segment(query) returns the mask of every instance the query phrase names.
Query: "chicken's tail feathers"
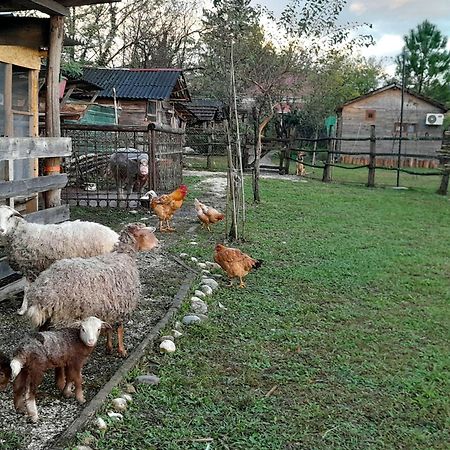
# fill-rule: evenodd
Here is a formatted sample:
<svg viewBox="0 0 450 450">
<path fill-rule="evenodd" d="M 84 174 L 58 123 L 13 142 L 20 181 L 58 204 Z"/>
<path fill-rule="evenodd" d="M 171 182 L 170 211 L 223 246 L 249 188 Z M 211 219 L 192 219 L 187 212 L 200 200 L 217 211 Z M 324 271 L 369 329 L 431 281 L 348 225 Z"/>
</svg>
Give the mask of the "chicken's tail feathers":
<svg viewBox="0 0 450 450">
<path fill-rule="evenodd" d="M 260 268 L 264 261 L 262 260 L 255 260 L 254 269 L 256 269 Z"/>
</svg>

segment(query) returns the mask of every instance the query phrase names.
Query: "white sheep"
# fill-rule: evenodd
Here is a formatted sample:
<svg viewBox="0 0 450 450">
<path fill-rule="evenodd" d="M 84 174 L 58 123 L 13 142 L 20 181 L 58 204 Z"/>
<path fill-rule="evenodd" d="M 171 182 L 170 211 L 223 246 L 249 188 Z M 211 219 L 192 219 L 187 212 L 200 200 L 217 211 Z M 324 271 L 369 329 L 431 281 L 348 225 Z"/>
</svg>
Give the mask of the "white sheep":
<svg viewBox="0 0 450 450">
<path fill-rule="evenodd" d="M 22 273 L 26 280 L 25 292 L 40 273 L 46 269 L 54 262 L 61 259 L 79 257 L 85 258 L 111 252 L 119 237 L 117 233 L 105 226 L 94 222 L 78 221 L 65 222 L 60 224 L 37 224 L 28 222 L 15 210 L 7 206 L 0 206 L 0 236 L 4 237 L 6 251 L 9 263 L 12 269 Z M 22 315 L 27 311 L 26 294 L 18 314 Z"/>
<path fill-rule="evenodd" d="M 87 359 L 92 352 L 96 344 L 102 328 L 110 326 L 96 317 L 89 317 L 77 324 L 77 328 L 66 328 L 61 330 L 36 333 L 25 337 L 19 344 L 11 359 L 3 357 L 0 362 L 0 371 L 6 375 L 6 381 L 12 380 L 13 384 L 14 404 L 16 411 L 27 414 L 34 423 L 38 420 L 38 413 L 35 399 L 37 389 L 41 382 L 46 371 L 55 368 L 57 386 L 67 398 L 73 396 L 72 387 L 75 386 L 75 396 L 79 403 L 85 403 L 82 387 L 82 376 L 81 371 Z"/>
<path fill-rule="evenodd" d="M 155 228 L 150 228 L 142 224 L 128 224 L 121 232 L 118 243 L 112 253 L 84 259 L 80 258 L 66 259 L 55 262 L 50 268 L 41 273 L 26 292 L 27 300 L 30 305 L 27 314 L 35 327 L 58 326 L 66 326 L 75 320 L 81 320 L 88 316 L 96 316 L 113 325 L 118 325 L 118 348 L 120 356 L 127 356 L 123 343 L 123 324 L 137 305 L 140 292 L 140 284 L 138 268 L 134 257 L 136 252 L 150 250 L 158 245 L 158 241 L 154 235 Z M 108 330 L 107 351 L 112 352 L 112 330 Z"/>
</svg>

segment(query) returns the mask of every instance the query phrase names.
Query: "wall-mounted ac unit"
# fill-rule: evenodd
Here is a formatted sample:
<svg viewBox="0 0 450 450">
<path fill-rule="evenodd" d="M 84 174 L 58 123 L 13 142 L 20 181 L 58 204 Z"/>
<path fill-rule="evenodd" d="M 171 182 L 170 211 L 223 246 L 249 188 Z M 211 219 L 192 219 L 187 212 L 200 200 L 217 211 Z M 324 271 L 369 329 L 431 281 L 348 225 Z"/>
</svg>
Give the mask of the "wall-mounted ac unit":
<svg viewBox="0 0 450 450">
<path fill-rule="evenodd" d="M 427 114 L 426 115 L 426 119 L 425 121 L 426 125 L 442 125 L 444 120 L 444 114 L 436 113 L 429 113 Z"/>
</svg>

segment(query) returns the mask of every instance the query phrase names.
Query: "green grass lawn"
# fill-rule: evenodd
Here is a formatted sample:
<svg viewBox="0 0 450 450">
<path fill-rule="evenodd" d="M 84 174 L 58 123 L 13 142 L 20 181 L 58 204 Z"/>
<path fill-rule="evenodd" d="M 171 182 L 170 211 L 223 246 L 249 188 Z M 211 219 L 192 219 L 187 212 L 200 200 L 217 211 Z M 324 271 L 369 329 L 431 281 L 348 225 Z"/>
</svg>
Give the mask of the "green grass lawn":
<svg viewBox="0 0 450 450">
<path fill-rule="evenodd" d="M 262 204 L 248 207 L 247 240 L 241 247 L 253 256 L 265 260 L 261 269 L 247 277 L 247 288 L 243 290 L 222 287 L 210 300 L 209 322 L 187 330 L 177 343 L 177 352 L 171 356 L 149 355 L 150 363 L 143 363 L 140 370 L 157 372 L 162 381 L 158 387 L 140 387 L 123 421 L 112 426 L 105 435 L 96 435 L 95 449 L 206 449 L 207 443 L 198 439 L 211 438 L 210 449 L 274 449 L 448 449 L 450 444 L 449 398 L 450 386 L 449 330 L 450 268 L 450 205 L 449 198 L 418 191 L 398 191 L 331 184 L 263 180 L 261 184 Z M 198 232 L 199 246 L 189 245 L 190 236 L 181 236 L 174 252 L 185 251 L 204 260 L 211 260 L 215 242 L 221 238 L 223 230 L 219 227 L 212 233 Z M 218 308 L 219 301 L 228 309 Z"/>
</svg>

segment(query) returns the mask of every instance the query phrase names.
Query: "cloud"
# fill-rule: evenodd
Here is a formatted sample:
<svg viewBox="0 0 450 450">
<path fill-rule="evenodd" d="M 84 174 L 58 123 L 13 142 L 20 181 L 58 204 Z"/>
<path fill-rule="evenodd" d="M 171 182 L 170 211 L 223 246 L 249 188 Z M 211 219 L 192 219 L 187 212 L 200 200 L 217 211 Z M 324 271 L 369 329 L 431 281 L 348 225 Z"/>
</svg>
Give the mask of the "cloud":
<svg viewBox="0 0 450 450">
<path fill-rule="evenodd" d="M 395 56 L 401 53 L 404 43 L 403 37 L 398 34 L 384 34 L 378 39 L 376 39 L 375 45 L 370 47 L 366 48 L 363 53 L 367 56 L 373 56 L 378 58 L 382 57 L 386 57 Z"/>
</svg>

